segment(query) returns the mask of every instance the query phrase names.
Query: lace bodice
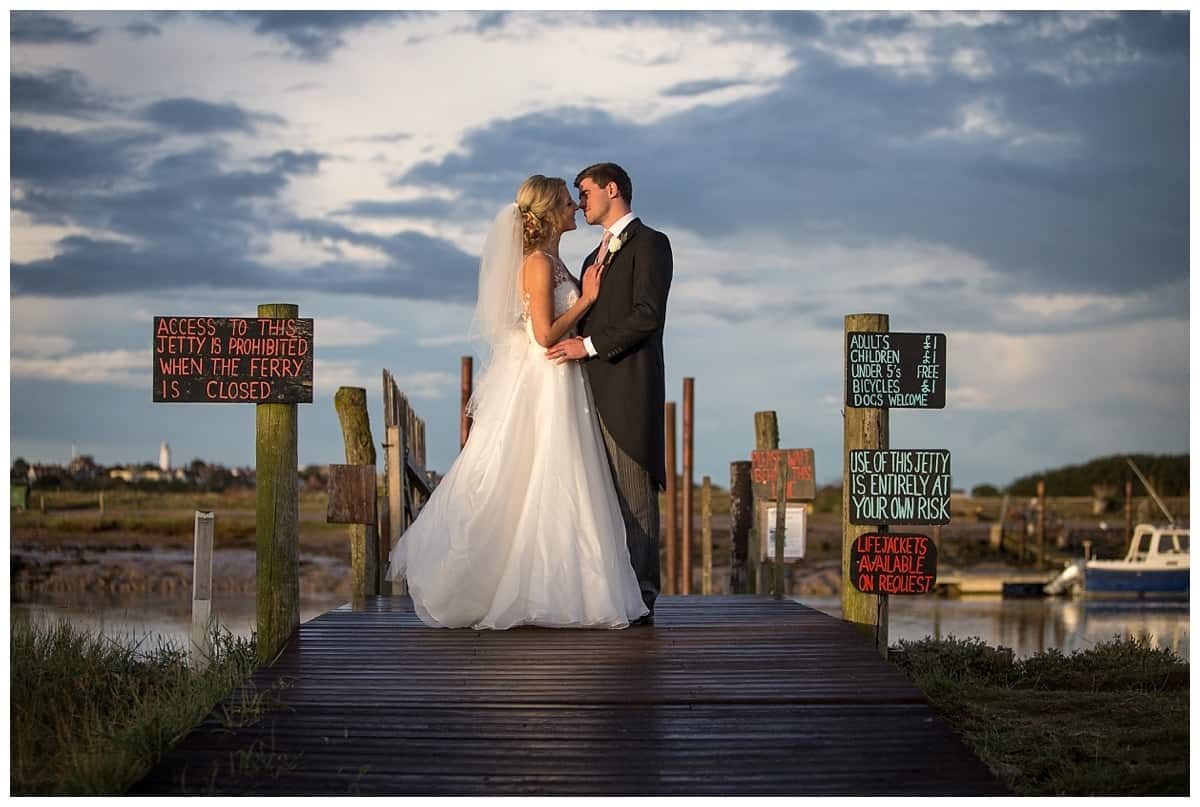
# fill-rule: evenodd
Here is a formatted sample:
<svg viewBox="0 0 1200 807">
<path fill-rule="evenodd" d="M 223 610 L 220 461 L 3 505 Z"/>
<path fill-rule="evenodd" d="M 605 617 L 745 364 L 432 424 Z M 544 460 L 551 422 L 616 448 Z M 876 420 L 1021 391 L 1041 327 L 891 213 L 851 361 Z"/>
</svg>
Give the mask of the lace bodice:
<svg viewBox="0 0 1200 807">
<path fill-rule="evenodd" d="M 552 277 L 554 285 L 554 304 L 553 317 L 557 318 L 566 312 L 578 301 L 580 294 L 579 286 L 562 261 L 548 254 L 543 252 L 550 260 L 552 265 Z M 522 321 L 530 340 L 534 341 L 531 317 L 531 299 L 529 293 L 522 293 Z M 575 328 L 568 330 L 567 336 L 575 336 Z"/>
</svg>

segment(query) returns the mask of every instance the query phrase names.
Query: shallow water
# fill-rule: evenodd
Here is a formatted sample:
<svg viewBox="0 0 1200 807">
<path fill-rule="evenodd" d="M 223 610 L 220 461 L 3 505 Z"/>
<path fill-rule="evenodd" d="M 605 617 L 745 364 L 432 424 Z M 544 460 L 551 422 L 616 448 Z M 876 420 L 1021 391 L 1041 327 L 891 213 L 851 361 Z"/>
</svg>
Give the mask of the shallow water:
<svg viewBox="0 0 1200 807">
<path fill-rule="evenodd" d="M 1002 599 L 998 597 L 959 599 L 892 597 L 889 604 L 889 645 L 903 639 L 979 637 L 988 644 L 1010 647 L 1021 658 L 1055 647 L 1067 654 L 1125 634 L 1146 635 L 1152 647 L 1167 647 L 1186 659 L 1189 655 L 1189 608 L 1187 602 L 1108 602 L 1056 599 Z M 190 624 L 190 599 L 147 594 L 101 595 L 86 593 L 39 595 L 32 600 L 11 603 L 12 618 L 52 622 L 61 618 L 104 635 L 138 638 L 152 647 L 160 637 L 185 647 Z M 235 635 L 250 636 L 256 622 L 254 593 L 214 593 L 213 610 L 220 624 Z M 344 595 L 324 594 L 301 597 L 301 622 L 307 621 L 348 601 Z M 798 597 L 797 601 L 838 618 L 842 610 L 839 597 Z"/>
<path fill-rule="evenodd" d="M 11 604 L 12 620 L 23 619 L 51 624 L 64 619 L 78 627 L 115 638 L 140 641 L 148 650 L 164 640 L 182 648 L 187 646 L 191 622 L 191 599 L 141 593 L 106 595 L 91 593 L 65 593 L 61 594 L 40 594 L 31 599 Z M 236 636 L 249 637 L 255 629 L 256 603 L 254 594 L 213 592 L 212 611 L 220 626 Z M 306 622 L 346 602 L 347 598 L 336 594 L 301 596 L 300 621 Z"/>
<path fill-rule="evenodd" d="M 1187 601 L 1109 601 L 1048 598 L 1008 599 L 997 597 L 953 599 L 896 596 L 889 599 L 888 638 L 890 646 L 902 640 L 918 640 L 930 636 L 937 639 L 979 637 L 987 643 L 1011 648 L 1019 658 L 1055 648 L 1066 654 L 1124 635 L 1146 636 L 1151 647 L 1168 647 L 1186 660 L 1189 655 L 1189 607 Z M 836 617 L 841 617 L 841 597 L 799 597 L 793 599 Z"/>
</svg>

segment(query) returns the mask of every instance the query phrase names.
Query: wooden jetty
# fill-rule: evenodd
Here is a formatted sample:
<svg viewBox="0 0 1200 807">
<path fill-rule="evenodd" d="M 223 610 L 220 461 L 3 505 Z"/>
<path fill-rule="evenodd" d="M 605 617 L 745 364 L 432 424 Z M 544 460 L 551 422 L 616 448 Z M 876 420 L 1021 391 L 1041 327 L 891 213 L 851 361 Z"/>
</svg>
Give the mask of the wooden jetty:
<svg viewBox="0 0 1200 807">
<path fill-rule="evenodd" d="M 428 629 L 419 622 L 407 597 L 368 597 L 357 609 L 346 605 L 301 625 L 272 664 L 261 668 L 161 760 L 132 791 L 141 794 L 694 795 L 846 794 L 997 795 L 1007 791 L 930 707 L 922 694 L 848 624 L 795 602 L 758 596 L 663 596 L 656 606 L 656 624 L 619 631 L 528 628 L 494 631 Z"/>
<path fill-rule="evenodd" d="M 979 595 L 996 596 L 1003 595 L 1008 588 L 1014 587 L 1025 590 L 1039 590 L 1056 577 L 1058 572 L 1036 572 L 1024 573 L 1017 571 L 993 572 L 951 571 L 937 576 L 936 588 L 939 592 L 954 596 L 966 596 Z"/>
</svg>

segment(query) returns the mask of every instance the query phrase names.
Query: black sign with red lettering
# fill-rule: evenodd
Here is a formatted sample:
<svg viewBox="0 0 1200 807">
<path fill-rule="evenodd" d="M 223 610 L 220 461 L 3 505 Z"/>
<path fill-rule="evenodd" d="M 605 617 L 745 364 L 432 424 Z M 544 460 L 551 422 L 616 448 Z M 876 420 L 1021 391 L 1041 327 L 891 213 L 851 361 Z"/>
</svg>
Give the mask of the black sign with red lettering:
<svg viewBox="0 0 1200 807">
<path fill-rule="evenodd" d="M 155 316 L 153 322 L 153 402 L 280 403 L 311 403 L 313 398 L 313 318 L 272 319 L 266 318 Z"/>
<path fill-rule="evenodd" d="M 781 464 L 786 462 L 788 481 L 786 495 L 787 501 L 812 501 L 815 497 L 814 450 L 810 448 L 798 449 L 753 450 L 751 475 L 754 496 L 774 500 L 777 496 L 778 478 Z"/>
<path fill-rule="evenodd" d="M 850 578 L 855 587 L 864 594 L 927 594 L 933 591 L 937 570 L 937 547 L 927 536 L 918 534 L 866 533 L 859 536 L 852 545 Z"/>
</svg>

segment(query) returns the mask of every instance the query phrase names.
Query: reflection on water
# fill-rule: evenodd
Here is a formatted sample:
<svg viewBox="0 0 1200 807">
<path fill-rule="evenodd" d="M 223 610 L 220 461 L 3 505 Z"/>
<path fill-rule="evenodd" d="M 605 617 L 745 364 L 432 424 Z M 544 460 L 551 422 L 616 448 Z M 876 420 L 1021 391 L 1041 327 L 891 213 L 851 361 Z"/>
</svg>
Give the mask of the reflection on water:
<svg viewBox="0 0 1200 807">
<path fill-rule="evenodd" d="M 1168 647 L 1187 660 L 1189 653 L 1189 604 L 1177 601 L 1152 602 L 981 598 L 956 599 L 892 597 L 889 604 L 889 644 L 928 637 L 978 637 L 990 644 L 1011 647 L 1020 658 L 1055 647 L 1068 654 L 1124 634 L 1147 635 L 1152 647 Z M 52 622 L 60 618 L 106 635 L 142 638 L 152 646 L 159 636 L 185 647 L 190 625 L 191 599 L 142 594 L 114 595 L 39 595 L 35 601 L 12 603 L 12 617 Z M 219 593 L 214 594 L 213 610 L 221 625 L 236 635 L 249 637 L 256 623 L 254 593 Z M 307 621 L 346 602 L 345 596 L 333 594 L 301 595 L 301 622 Z M 842 614 L 839 597 L 799 597 L 798 601 L 838 618 Z"/>
<path fill-rule="evenodd" d="M 191 599 L 150 594 L 132 594 L 110 595 L 91 593 L 66 594 L 39 594 L 35 600 L 11 603 L 12 619 L 24 619 L 51 624 L 63 618 L 79 627 L 108 636 L 141 641 L 143 647 L 150 649 L 161 639 L 186 648 L 191 624 Z M 227 593 L 215 592 L 212 604 L 213 614 L 222 627 L 237 636 L 248 637 L 254 632 L 256 620 L 255 593 Z M 340 594 L 302 595 L 300 603 L 300 621 L 305 622 L 345 603 L 347 599 Z"/>
<path fill-rule="evenodd" d="M 954 599 L 908 597 L 893 597 L 889 599 L 888 639 L 893 646 L 900 640 L 919 640 L 929 636 L 937 639 L 979 637 L 989 644 L 1012 648 L 1019 658 L 1054 648 L 1068 654 L 1123 635 L 1146 636 L 1152 648 L 1167 647 L 1186 660 L 1189 655 L 1189 605 L 1183 601 L 1109 601 L 1089 600 L 976 598 Z M 796 597 L 803 604 L 837 617 L 841 615 L 840 597 Z"/>
</svg>

